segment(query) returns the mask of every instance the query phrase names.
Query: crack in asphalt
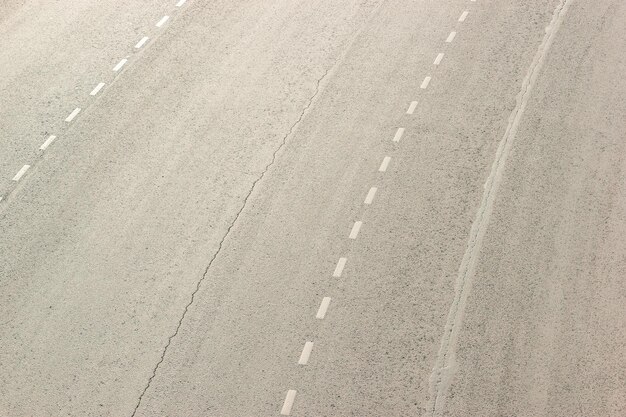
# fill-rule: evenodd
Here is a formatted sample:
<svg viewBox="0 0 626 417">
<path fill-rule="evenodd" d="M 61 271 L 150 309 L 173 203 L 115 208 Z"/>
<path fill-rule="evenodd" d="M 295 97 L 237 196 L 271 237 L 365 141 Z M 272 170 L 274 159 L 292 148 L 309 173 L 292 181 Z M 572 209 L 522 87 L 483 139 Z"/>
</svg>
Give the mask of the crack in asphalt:
<svg viewBox="0 0 626 417">
<path fill-rule="evenodd" d="M 210 269 L 213 263 L 221 251 L 225 241 L 247 205 L 248 201 L 255 189 L 257 184 L 262 180 L 271 167 L 275 164 L 278 154 L 285 146 L 289 138 L 294 132 L 297 127 L 302 121 L 305 115 L 312 105 L 319 93 L 321 84 L 335 65 L 331 65 L 317 81 L 316 87 L 314 92 L 301 112 L 297 120 L 292 125 L 287 133 L 283 138 L 280 144 L 274 151 L 271 159 L 259 176 L 252 184 L 249 191 L 245 197 L 242 205 L 220 241 L 217 250 L 211 258 L 202 276 L 198 281 L 189 301 L 185 307 L 174 332 L 169 338 L 161 354 L 160 358 L 155 366 L 147 383 L 140 395 L 131 417 L 135 416 L 140 406 L 142 400 L 156 375 L 161 364 L 163 363 L 165 356 L 172 341 L 178 334 L 187 313 L 192 304 L 194 303 L 196 295 L 199 291 L 203 282 L 207 277 Z"/>
</svg>

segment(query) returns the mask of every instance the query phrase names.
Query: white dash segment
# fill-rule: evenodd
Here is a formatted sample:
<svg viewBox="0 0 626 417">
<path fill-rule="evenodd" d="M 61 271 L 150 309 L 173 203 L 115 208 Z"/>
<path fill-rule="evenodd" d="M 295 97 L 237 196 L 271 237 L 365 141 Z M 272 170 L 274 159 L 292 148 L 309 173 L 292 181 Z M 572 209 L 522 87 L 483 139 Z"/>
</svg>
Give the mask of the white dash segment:
<svg viewBox="0 0 626 417">
<path fill-rule="evenodd" d="M 127 60 L 128 59 L 122 59 L 113 69 L 113 71 L 117 72 L 118 71 L 126 64 Z"/>
<path fill-rule="evenodd" d="M 135 46 L 136 49 L 138 49 L 142 47 L 148 40 L 150 38 L 146 37 L 143 37 Z"/>
<path fill-rule="evenodd" d="M 44 150 L 46 150 L 51 143 L 56 139 L 56 136 L 54 135 L 50 135 L 46 140 L 40 147 L 39 149 L 43 151 Z"/>
<path fill-rule="evenodd" d="M 333 273 L 333 277 L 340 277 L 347 261 L 347 258 L 343 257 L 341 257 L 338 261 L 338 262 L 335 269 Z"/>
<path fill-rule="evenodd" d="M 78 115 L 81 110 L 81 108 L 75 108 L 65 120 L 66 122 L 70 122 Z"/>
<path fill-rule="evenodd" d="M 97 95 L 97 94 L 105 85 L 106 84 L 101 82 L 91 91 L 90 95 L 93 96 Z"/>
<path fill-rule="evenodd" d="M 30 165 L 24 165 L 17 173 L 13 178 L 12 180 L 17 182 L 18 181 L 22 178 L 23 175 L 27 172 L 30 167 Z"/>
<path fill-rule="evenodd" d="M 394 142 L 399 142 L 401 138 L 402 137 L 405 130 L 405 128 L 398 128 L 398 129 L 393 139 Z"/>
<path fill-rule="evenodd" d="M 444 53 L 439 53 L 435 59 L 433 64 L 435 65 L 439 65 L 441 62 L 444 56 Z"/>
<path fill-rule="evenodd" d="M 458 20 L 460 22 L 464 22 L 467 17 L 469 13 L 469 11 L 465 10 L 467 11 L 464 11 L 461 15 Z"/>
<path fill-rule="evenodd" d="M 387 170 L 391 157 L 387 156 L 385 156 L 379 168 L 379 172 L 384 172 Z"/>
<path fill-rule="evenodd" d="M 409 114 L 413 114 L 413 113 L 415 110 L 418 103 L 417 101 L 412 101 L 406 113 Z"/>
<path fill-rule="evenodd" d="M 374 198 L 377 191 L 377 187 L 371 187 L 365 199 L 364 204 L 368 204 L 368 205 L 372 203 Z"/>
<path fill-rule="evenodd" d="M 296 395 L 297 391 L 295 390 L 288 390 L 283 406 L 280 413 L 282 415 L 290 415 L 291 411 Z"/>
<path fill-rule="evenodd" d="M 179 0 L 177 4 L 176 2 L 176 7 L 180 7 L 185 4 L 186 0 Z"/>
<path fill-rule="evenodd" d="M 165 15 L 156 23 L 156 27 L 161 27 L 168 21 L 170 16 L 166 15 Z"/>
<path fill-rule="evenodd" d="M 314 342 L 308 341 L 305 344 L 299 359 L 298 364 L 302 365 L 306 365 L 307 364 L 311 354 L 313 347 Z"/>
<path fill-rule="evenodd" d="M 362 221 L 356 221 L 353 226 L 349 235 L 349 238 L 352 239 L 356 239 L 362 225 Z"/>
<path fill-rule="evenodd" d="M 451 43 L 454 39 L 456 35 L 456 32 L 454 31 L 452 31 L 449 35 L 446 40 L 446 43 Z"/>
<path fill-rule="evenodd" d="M 330 297 L 324 297 L 321 303 L 317 313 L 316 316 L 317 319 L 324 319 L 325 316 L 330 303 L 331 299 Z"/>
<path fill-rule="evenodd" d="M 426 89 L 428 86 L 431 79 L 430 75 L 429 77 L 428 75 L 423 81 L 420 87 L 422 89 Z"/>
</svg>

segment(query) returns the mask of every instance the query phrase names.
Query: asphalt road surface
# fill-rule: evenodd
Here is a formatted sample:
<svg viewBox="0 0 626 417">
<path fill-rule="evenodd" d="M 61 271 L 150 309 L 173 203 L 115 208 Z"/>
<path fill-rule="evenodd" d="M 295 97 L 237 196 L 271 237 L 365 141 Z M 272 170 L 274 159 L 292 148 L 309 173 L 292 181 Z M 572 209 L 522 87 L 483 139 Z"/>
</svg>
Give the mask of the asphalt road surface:
<svg viewBox="0 0 626 417">
<path fill-rule="evenodd" d="M 0 416 L 626 416 L 626 2 L 619 0 L 212 0 L 7 0 L 0 9 Z"/>
</svg>

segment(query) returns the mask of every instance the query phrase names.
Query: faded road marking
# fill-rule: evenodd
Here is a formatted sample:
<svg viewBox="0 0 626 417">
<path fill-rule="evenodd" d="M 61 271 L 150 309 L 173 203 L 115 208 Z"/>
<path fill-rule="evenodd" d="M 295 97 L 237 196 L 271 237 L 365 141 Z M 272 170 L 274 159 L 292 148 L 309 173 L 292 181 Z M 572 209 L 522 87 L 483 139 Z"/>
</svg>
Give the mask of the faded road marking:
<svg viewBox="0 0 626 417">
<path fill-rule="evenodd" d="M 333 277 L 340 277 L 345 266 L 348 258 L 342 257 L 338 260 L 338 262 L 335 269 L 333 273 Z"/>
<path fill-rule="evenodd" d="M 296 395 L 297 391 L 295 390 L 288 390 L 283 406 L 280 413 L 282 415 L 290 415 L 291 411 Z"/>
<path fill-rule="evenodd" d="M 377 191 L 377 188 L 375 187 L 371 187 L 365 199 L 364 204 L 371 204 L 374 198 Z"/>
<path fill-rule="evenodd" d="M 168 21 L 169 17 L 167 14 L 166 16 L 164 16 L 156 23 L 156 27 L 161 27 Z"/>
<path fill-rule="evenodd" d="M 138 49 L 142 47 L 148 40 L 150 38 L 146 37 L 143 37 L 135 46 L 136 49 Z"/>
<path fill-rule="evenodd" d="M 105 85 L 106 84 L 101 82 L 92 90 L 90 94 L 91 96 L 95 96 Z"/>
<path fill-rule="evenodd" d="M 17 182 L 17 180 L 18 182 L 30 167 L 30 165 L 24 165 L 17 173 L 13 178 L 12 180 Z"/>
<path fill-rule="evenodd" d="M 316 316 L 317 319 L 324 319 L 325 316 L 330 303 L 331 299 L 330 297 L 324 297 L 321 303 L 317 313 Z"/>
<path fill-rule="evenodd" d="M 81 108 L 75 108 L 65 120 L 66 122 L 70 122 L 78 115 L 81 110 Z"/>
<path fill-rule="evenodd" d="M 42 150 L 43 150 L 47 149 L 50 144 L 56 139 L 56 136 L 54 135 L 50 135 L 45 142 L 41 145 L 39 149 Z"/>
<path fill-rule="evenodd" d="M 298 362 L 298 364 L 302 365 L 306 365 L 307 364 L 311 354 L 314 342 L 308 341 L 305 344 Z"/>
<path fill-rule="evenodd" d="M 349 235 L 349 238 L 352 239 L 356 239 L 362 225 L 362 221 L 356 221 L 353 226 Z"/>
<path fill-rule="evenodd" d="M 393 139 L 394 142 L 399 142 L 405 130 L 404 128 L 398 128 L 398 129 Z"/>
<path fill-rule="evenodd" d="M 127 60 L 128 59 L 122 59 L 113 69 L 113 71 L 118 71 L 126 64 Z"/>
<path fill-rule="evenodd" d="M 386 156 L 383 160 L 379 168 L 379 172 L 386 172 L 387 169 L 390 161 L 392 157 Z"/>
</svg>

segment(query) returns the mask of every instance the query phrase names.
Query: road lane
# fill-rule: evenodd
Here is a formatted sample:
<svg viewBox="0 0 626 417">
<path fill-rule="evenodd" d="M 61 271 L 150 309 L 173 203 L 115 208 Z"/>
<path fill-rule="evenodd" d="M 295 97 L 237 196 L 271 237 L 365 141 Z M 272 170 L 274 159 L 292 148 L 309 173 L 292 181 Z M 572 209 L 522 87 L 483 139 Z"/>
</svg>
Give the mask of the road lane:
<svg viewBox="0 0 626 417">
<path fill-rule="evenodd" d="M 51 133 L 61 138 L 66 129 L 65 118 L 75 107 L 86 107 L 94 101 L 88 96 L 93 86 L 104 79 L 112 80 L 114 75 L 109 69 L 122 58 L 133 54 L 132 47 L 145 29 L 152 30 L 155 20 L 174 7 L 173 2 L 158 0 L 147 0 L 139 2 L 121 2 L 113 0 L 55 1 L 29 0 L 18 4 L 11 2 L 0 6 L 0 37 L 2 44 L 0 51 L 0 66 L 2 73 L 0 80 L 0 121 L 0 147 L 2 154 L 0 161 L 0 195 L 4 195 L 12 189 L 10 178 L 15 165 L 35 162 L 39 156 L 39 146 Z"/>
<path fill-rule="evenodd" d="M 129 415 L 183 312 L 196 285 L 250 189 L 315 94 L 319 81 L 340 55 L 345 45 L 368 17 L 375 3 L 353 2 L 328 15 L 332 2 L 292 5 L 254 1 L 238 4 L 224 2 L 207 4 L 199 2 L 186 4 L 186 13 L 173 20 L 158 41 L 151 44 L 93 106 L 82 111 L 63 138 L 57 138 L 41 160 L 2 205 L 0 251 L 3 255 L 0 338 L 3 342 L 0 414 L 15 415 Z"/>
<path fill-rule="evenodd" d="M 458 345 L 458 371 L 452 383 L 445 415 L 590 416 L 626 416 L 626 366 L 623 359 L 626 345 L 626 291 L 623 280 L 626 269 L 625 177 L 626 87 L 622 77 L 626 72 L 626 5 L 616 1 L 580 1 L 573 3 L 552 47 L 515 139 L 484 244 Z"/>
<path fill-rule="evenodd" d="M 460 13 L 454 4 L 438 8 L 388 1 L 356 43 L 265 180 L 261 182 L 212 267 L 210 280 L 206 280 L 140 405 L 137 415 L 273 415 L 281 410 L 287 390 L 297 390 L 291 415 L 419 415 L 429 404 L 429 380 L 453 291 L 453 283 L 468 233 L 496 147 L 507 125 L 503 110 L 513 102 L 520 82 L 536 51 L 554 6 L 489 9 L 473 37 L 461 32 L 446 53 L 451 57 L 435 71 L 429 88 L 420 94 L 420 84 Z M 347 240 L 343 224 L 361 219 L 366 224 L 356 241 Z M 297 366 L 303 340 L 315 341 L 315 350 L 306 367 Z M 323 320 L 314 320 L 323 297 L 332 298 Z M 362 198 L 375 183 L 378 189 L 372 205 L 364 205 Z M 496 36 L 508 23 L 518 25 L 507 39 Z M 407 126 L 403 138 L 397 144 L 391 139 L 399 126 Z M 377 171 L 385 155 L 394 155 L 385 173 Z M 339 277 L 334 274 L 340 257 L 348 259 Z M 413 115 L 405 115 L 408 103 L 420 99 Z M 436 28 L 412 33 L 412 26 Z M 409 54 L 415 44 L 423 45 L 418 51 Z M 380 83 L 393 77 L 395 83 Z"/>
</svg>

